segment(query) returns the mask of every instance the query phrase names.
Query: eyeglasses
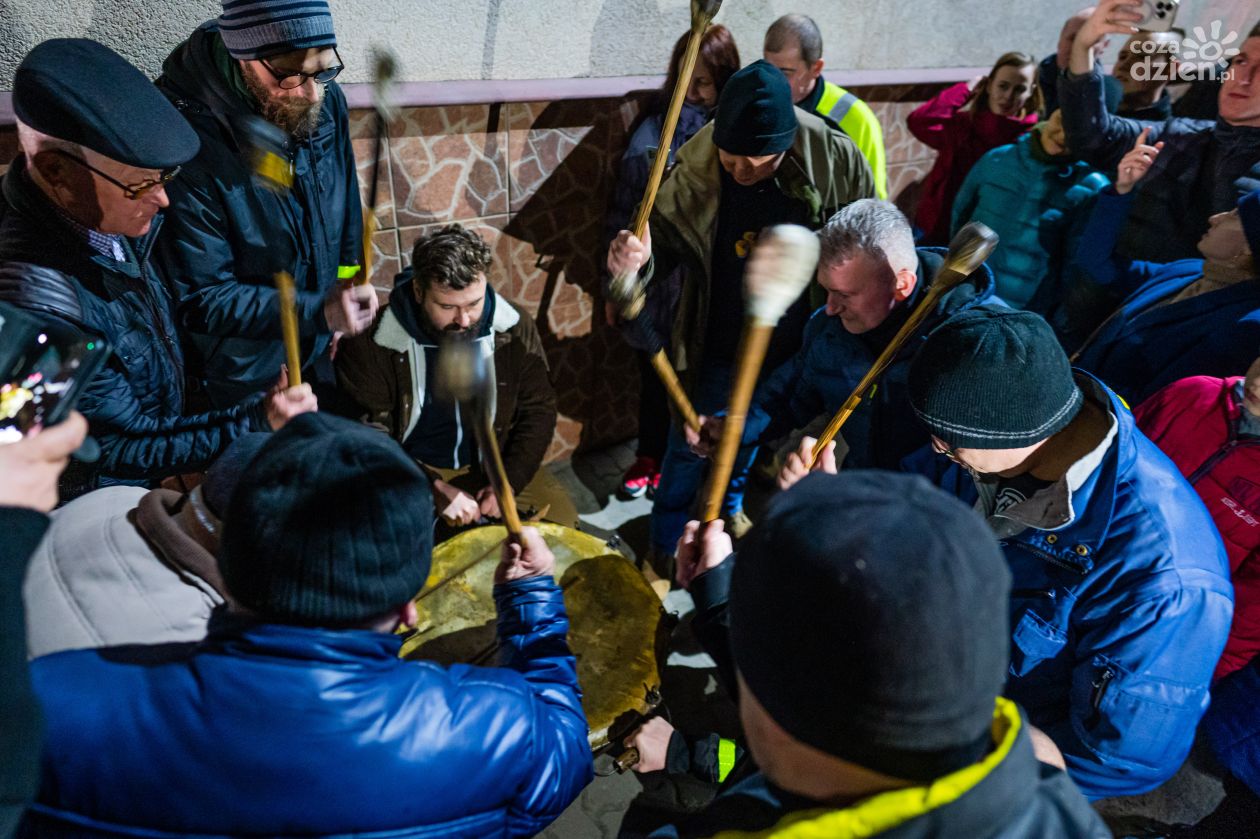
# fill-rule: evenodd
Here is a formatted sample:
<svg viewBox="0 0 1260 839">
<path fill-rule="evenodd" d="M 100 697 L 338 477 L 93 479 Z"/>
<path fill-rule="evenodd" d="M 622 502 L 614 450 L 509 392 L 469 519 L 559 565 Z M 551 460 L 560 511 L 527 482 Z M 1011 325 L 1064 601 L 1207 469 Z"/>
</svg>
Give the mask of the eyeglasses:
<svg viewBox="0 0 1260 839">
<path fill-rule="evenodd" d="M 326 85 L 337 77 L 343 70 L 344 66 L 337 50 L 332 48 L 338 63 L 331 67 L 312 73 L 308 73 L 300 71 L 282 71 L 277 69 L 265 60 L 259 58 L 259 63 L 274 77 L 279 87 L 284 90 L 290 90 L 299 88 L 309 79 L 321 85 Z"/>
<path fill-rule="evenodd" d="M 162 170 L 157 179 L 151 179 L 135 184 L 125 184 L 90 164 L 85 160 L 62 149 L 53 149 L 54 153 L 73 161 L 121 189 L 127 199 L 134 201 L 138 200 L 150 192 L 169 183 L 179 174 L 181 167 L 177 166 Z"/>
</svg>

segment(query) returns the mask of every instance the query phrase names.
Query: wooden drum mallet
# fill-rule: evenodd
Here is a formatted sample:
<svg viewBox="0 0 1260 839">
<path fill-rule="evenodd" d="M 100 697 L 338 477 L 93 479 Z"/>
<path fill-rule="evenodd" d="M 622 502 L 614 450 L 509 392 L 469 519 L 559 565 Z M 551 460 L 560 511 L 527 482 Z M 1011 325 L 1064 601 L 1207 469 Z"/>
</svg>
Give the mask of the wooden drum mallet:
<svg viewBox="0 0 1260 839">
<path fill-rule="evenodd" d="M 701 521 L 708 522 L 718 518 L 742 438 L 747 412 L 774 328 L 790 306 L 799 299 L 813 277 L 819 257 L 819 244 L 816 235 L 805 228 L 793 225 L 780 225 L 763 231 L 745 268 L 744 285 L 746 318 L 736 358 L 737 365 L 726 416 L 704 494 Z"/>
</svg>

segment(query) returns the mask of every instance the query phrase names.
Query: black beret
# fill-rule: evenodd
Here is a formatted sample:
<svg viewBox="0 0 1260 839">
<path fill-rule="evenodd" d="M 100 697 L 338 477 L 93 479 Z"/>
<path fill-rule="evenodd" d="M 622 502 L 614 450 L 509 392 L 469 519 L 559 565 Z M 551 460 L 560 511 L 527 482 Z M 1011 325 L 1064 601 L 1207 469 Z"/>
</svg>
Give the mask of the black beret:
<svg viewBox="0 0 1260 839">
<path fill-rule="evenodd" d="M 36 46 L 26 55 L 15 72 L 12 99 L 15 114 L 22 123 L 50 136 L 86 147 L 119 162 L 147 169 L 164 169 L 185 163 L 195 156 L 200 146 L 199 137 L 185 119 L 143 73 L 106 46 L 88 39 L 51 39 Z"/>
</svg>

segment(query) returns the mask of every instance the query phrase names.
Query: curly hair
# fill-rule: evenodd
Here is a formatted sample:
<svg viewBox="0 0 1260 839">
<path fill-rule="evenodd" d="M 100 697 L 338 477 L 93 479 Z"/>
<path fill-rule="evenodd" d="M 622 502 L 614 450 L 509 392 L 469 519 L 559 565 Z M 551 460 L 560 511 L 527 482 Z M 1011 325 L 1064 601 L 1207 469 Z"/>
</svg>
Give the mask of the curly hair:
<svg viewBox="0 0 1260 839">
<path fill-rule="evenodd" d="M 492 260 L 492 251 L 481 237 L 459 224 L 451 224 L 417 239 L 412 252 L 412 268 L 417 296 L 430 286 L 435 284 L 454 290 L 462 290 L 476 282 L 490 267 Z"/>
</svg>

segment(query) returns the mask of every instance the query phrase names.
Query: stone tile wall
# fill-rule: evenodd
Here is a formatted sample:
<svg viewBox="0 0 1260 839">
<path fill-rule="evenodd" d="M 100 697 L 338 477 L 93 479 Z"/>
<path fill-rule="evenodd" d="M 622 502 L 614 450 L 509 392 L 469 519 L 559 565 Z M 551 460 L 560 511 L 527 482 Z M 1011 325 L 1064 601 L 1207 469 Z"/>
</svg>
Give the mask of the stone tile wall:
<svg viewBox="0 0 1260 839">
<path fill-rule="evenodd" d="M 638 380 L 634 355 L 605 321 L 599 287 L 604 250 L 603 219 L 618 161 L 644 98 L 630 98 L 409 108 L 390 125 L 382 151 L 378 190 L 378 230 L 374 236 L 372 282 L 381 290 L 391 289 L 395 274 L 409 263 L 409 250 L 420 233 L 457 220 L 484 235 L 497 255 L 491 278 L 494 287 L 537 319 L 559 397 L 560 420 L 548 459 L 566 458 L 580 448 L 601 447 L 635 435 Z M 871 105 L 883 123 L 888 154 L 890 193 L 904 208 L 913 208 L 917 184 L 930 168 L 935 154 L 905 131 L 905 115 L 940 87 L 908 86 L 853 87 L 853 91 Z M 370 111 L 354 111 L 351 127 L 365 201 L 371 169 L 374 116 Z M 10 161 L 18 149 L 12 127 L 0 131 L 0 160 Z"/>
</svg>

